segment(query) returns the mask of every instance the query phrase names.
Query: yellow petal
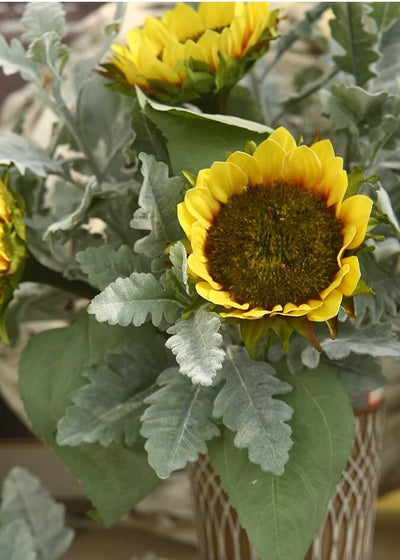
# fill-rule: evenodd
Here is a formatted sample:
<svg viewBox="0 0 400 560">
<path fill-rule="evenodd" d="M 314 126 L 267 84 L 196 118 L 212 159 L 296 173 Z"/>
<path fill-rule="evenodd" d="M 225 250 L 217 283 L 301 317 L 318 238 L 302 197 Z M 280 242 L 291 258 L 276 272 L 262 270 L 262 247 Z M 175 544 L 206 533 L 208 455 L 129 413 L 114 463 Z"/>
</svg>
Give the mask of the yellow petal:
<svg viewBox="0 0 400 560">
<path fill-rule="evenodd" d="M 351 296 L 355 290 L 361 276 L 361 273 L 358 259 L 355 255 L 342 259 L 342 264 L 349 267 L 348 273 L 344 277 L 342 282 L 340 286 L 340 291 L 346 296 Z"/>
<path fill-rule="evenodd" d="M 328 207 L 335 205 L 339 208 L 348 185 L 348 180 L 346 171 L 343 168 L 343 160 L 339 157 L 335 157 L 323 163 L 321 179 L 316 189 L 319 192 L 326 198 Z"/>
<path fill-rule="evenodd" d="M 356 195 L 347 199 L 342 203 L 338 218 L 346 225 L 350 224 L 356 226 L 356 232 L 352 241 L 348 246 L 348 249 L 352 249 L 358 247 L 364 240 L 369 219 L 372 207 L 372 200 L 363 195 Z"/>
<path fill-rule="evenodd" d="M 238 32 L 234 33 L 230 27 L 222 30 L 219 40 L 219 49 L 221 52 L 225 53 L 232 58 L 236 58 L 236 56 L 240 54 L 241 50 L 241 45 L 238 39 Z"/>
<path fill-rule="evenodd" d="M 217 290 L 221 290 L 222 286 L 218 283 L 213 280 L 208 271 L 206 263 L 202 262 L 192 253 L 188 258 L 188 270 L 204 280 L 213 288 Z"/>
<path fill-rule="evenodd" d="M 340 268 L 342 265 L 342 257 L 345 251 L 353 240 L 356 233 L 356 228 L 354 225 L 350 224 L 346 226 L 345 226 L 342 231 L 341 233 L 343 237 L 343 244 L 339 252 L 337 257 L 337 261 Z"/>
<path fill-rule="evenodd" d="M 160 18 L 151 17 L 147 17 L 143 26 L 143 31 L 144 39 L 146 47 L 152 50 L 152 54 L 156 56 L 161 52 L 168 40 L 169 40 L 175 37 L 171 32 L 171 28 L 167 27 Z"/>
<path fill-rule="evenodd" d="M 199 4 L 198 13 L 205 28 L 216 29 L 229 25 L 233 18 L 235 9 L 235 2 L 203 2 Z"/>
<path fill-rule="evenodd" d="M 310 312 L 307 316 L 309 320 L 319 322 L 326 321 L 334 317 L 338 314 L 340 306 L 342 299 L 342 293 L 337 290 L 333 290 L 328 296 L 322 303 L 321 307 Z"/>
<path fill-rule="evenodd" d="M 228 312 L 220 312 L 221 317 L 229 317 L 241 319 L 254 320 L 270 314 L 270 311 L 258 308 L 253 308 L 252 310 L 246 311 L 235 310 Z"/>
<path fill-rule="evenodd" d="M 209 188 L 216 199 L 225 204 L 233 194 L 240 194 L 247 183 L 247 178 L 245 174 L 238 166 L 228 162 L 214 162 L 211 167 L 209 179 Z"/>
<path fill-rule="evenodd" d="M 169 28 L 179 41 L 185 41 L 189 38 L 195 37 L 204 31 L 205 28 L 199 15 L 193 8 L 183 3 L 179 3 L 175 5 L 174 9 L 166 12 L 163 17 L 162 20 L 166 27 Z"/>
<path fill-rule="evenodd" d="M 200 187 L 209 188 L 210 176 L 210 169 L 208 168 L 209 169 L 204 169 L 200 170 L 197 176 L 196 183 L 196 187 Z"/>
<path fill-rule="evenodd" d="M 343 280 L 343 279 L 348 273 L 350 269 L 349 265 L 347 264 L 343 264 L 343 260 L 342 262 L 342 266 L 336 274 L 330 285 L 320 293 L 320 296 L 322 300 L 326 299 L 328 296 L 333 290 L 338 288 L 342 284 Z"/>
<path fill-rule="evenodd" d="M 195 187 L 186 192 L 184 202 L 189 212 L 198 220 L 200 220 L 207 228 L 212 222 L 214 217 L 218 214 L 220 207 L 219 203 L 212 195 L 208 189 L 200 187 Z"/>
<path fill-rule="evenodd" d="M 137 55 L 139 48 L 143 44 L 145 39 L 142 30 L 138 28 L 133 28 L 126 32 L 126 37 L 129 48 L 131 52 L 132 57 L 136 62 L 137 58 Z"/>
<path fill-rule="evenodd" d="M 149 50 L 144 47 L 140 47 L 138 54 L 138 64 L 141 74 L 147 78 L 145 79 L 158 80 L 177 84 L 181 82 L 181 79 L 177 73 L 172 70 L 169 66 L 153 56 Z"/>
<path fill-rule="evenodd" d="M 185 44 L 184 48 L 185 58 L 187 61 L 191 58 L 204 62 L 208 65 L 212 61 L 209 52 L 204 48 L 200 46 L 192 40 L 188 40 Z"/>
<path fill-rule="evenodd" d="M 249 305 L 248 303 L 240 304 L 234 301 L 231 297 L 230 293 L 226 291 L 218 290 L 213 289 L 208 282 L 198 282 L 196 285 L 196 289 L 199 295 L 205 299 L 215 304 L 244 310 L 248 309 Z"/>
<path fill-rule="evenodd" d="M 219 58 L 218 54 L 219 46 L 219 39 L 220 35 L 216 32 L 209 29 L 207 29 L 199 39 L 197 42 L 197 44 L 207 50 L 209 54 L 208 56 L 209 60 L 208 64 L 215 69 L 219 66 Z"/>
<path fill-rule="evenodd" d="M 193 224 L 191 232 L 191 244 L 193 252 L 200 261 L 205 262 L 207 261 L 204 251 L 204 248 L 207 237 L 207 232 L 201 222 L 197 222 Z"/>
<path fill-rule="evenodd" d="M 162 54 L 162 61 L 169 66 L 174 69 L 177 65 L 179 61 L 185 58 L 184 48 L 183 44 L 175 40 L 169 40 L 166 44 Z"/>
<path fill-rule="evenodd" d="M 246 175 L 248 180 L 247 185 L 254 186 L 262 182 L 262 174 L 260 165 L 257 159 L 244 152 L 238 152 L 235 152 L 228 157 L 227 161 L 234 164 L 240 168 Z"/>
<path fill-rule="evenodd" d="M 320 162 L 318 158 L 311 149 L 306 146 L 301 146 L 296 148 L 287 154 L 283 162 L 282 168 L 284 179 L 296 186 L 301 186 L 307 189 L 312 189 L 320 180 L 322 171 Z"/>
<path fill-rule="evenodd" d="M 322 164 L 331 159 L 335 157 L 334 149 L 329 139 L 324 139 L 313 144 L 310 148 L 317 156 Z"/>
<path fill-rule="evenodd" d="M 297 145 L 292 135 L 283 127 L 279 127 L 270 134 L 269 139 L 273 140 L 279 144 L 283 148 L 286 153 L 294 149 Z"/>
<path fill-rule="evenodd" d="M 245 4 L 244 15 L 246 18 L 247 23 L 251 31 L 255 29 L 260 21 L 261 20 L 269 17 L 269 2 L 246 2 Z"/>
<path fill-rule="evenodd" d="M 196 219 L 189 211 L 186 206 L 184 202 L 178 204 L 177 209 L 177 214 L 178 220 L 181 226 L 185 233 L 186 236 L 190 241 L 191 237 L 191 232 L 192 226 Z"/>
<path fill-rule="evenodd" d="M 285 156 L 285 152 L 281 145 L 271 138 L 269 138 L 259 145 L 255 151 L 253 157 L 259 162 L 262 173 L 262 182 L 266 184 L 279 181 L 282 177 L 282 164 Z"/>
</svg>

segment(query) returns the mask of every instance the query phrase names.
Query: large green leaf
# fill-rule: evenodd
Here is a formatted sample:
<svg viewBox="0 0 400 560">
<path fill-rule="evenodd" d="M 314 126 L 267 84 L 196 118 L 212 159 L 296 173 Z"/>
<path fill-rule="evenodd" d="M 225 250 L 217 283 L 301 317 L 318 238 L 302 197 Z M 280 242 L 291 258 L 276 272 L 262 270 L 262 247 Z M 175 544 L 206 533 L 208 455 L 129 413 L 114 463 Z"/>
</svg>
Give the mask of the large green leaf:
<svg viewBox="0 0 400 560">
<path fill-rule="evenodd" d="M 177 219 L 176 206 L 182 201 L 184 193 L 183 180 L 178 177 L 168 178 L 168 167 L 165 163 L 156 161 L 153 155 L 141 153 L 139 157 L 142 163 L 141 171 L 144 179 L 139 196 L 139 208 L 134 215 L 131 226 L 140 230 L 151 229 L 150 233 L 135 243 L 135 252 L 143 253 L 150 257 L 157 257 L 162 254 L 167 245 L 183 236 L 183 232 Z"/>
<path fill-rule="evenodd" d="M 110 350 L 115 353 L 121 352 L 126 340 L 134 340 L 148 345 L 153 335 L 153 329 L 148 326 L 140 329 L 113 327 L 97 323 L 93 318 L 85 316 L 73 325 L 65 328 L 50 330 L 33 337 L 24 351 L 20 362 L 19 383 L 20 393 L 33 428 L 55 450 L 81 485 L 88 497 L 92 501 L 107 525 L 111 525 L 155 487 L 156 477 L 148 465 L 146 455 L 140 442 L 130 449 L 118 443 L 105 448 L 97 444 L 82 444 L 78 447 L 58 446 L 55 440 L 57 423 L 65 414 L 66 409 L 70 404 L 70 395 L 86 382 L 80 373 L 83 368 L 93 366 L 103 361 L 106 353 Z"/>
<path fill-rule="evenodd" d="M 379 58 L 379 54 L 375 49 L 378 40 L 378 36 L 368 30 L 367 20 L 370 9 L 366 3 L 348 2 L 346 3 L 333 3 L 332 7 L 335 17 L 330 23 L 332 38 L 344 49 L 345 54 L 341 56 L 334 56 L 334 61 L 339 69 L 353 75 L 357 86 L 364 86 L 370 79 L 376 75 L 371 69 L 371 64 L 375 63 Z"/>
<path fill-rule="evenodd" d="M 284 471 L 284 466 L 289 457 L 289 450 L 292 445 L 291 436 L 291 429 L 287 423 L 292 417 L 292 409 L 283 401 L 272 397 L 290 392 L 292 388 L 289 384 L 276 377 L 274 368 L 269 363 L 251 361 L 245 349 L 237 346 L 230 346 L 222 370 L 222 376 L 226 381 L 225 385 L 216 398 L 213 415 L 217 417 L 222 417 L 224 425 L 237 432 L 234 441 L 235 445 L 239 448 L 247 448 L 250 461 L 261 466 L 263 471 L 269 471 L 280 476 Z"/>
<path fill-rule="evenodd" d="M 173 335 L 167 340 L 166 345 L 173 352 L 180 367 L 180 372 L 184 375 L 188 376 L 194 383 L 198 383 L 205 386 L 211 385 L 218 370 L 220 370 L 225 356 L 225 352 L 221 347 L 223 339 L 219 332 L 221 325 L 221 317 L 216 313 L 210 312 L 205 307 L 201 307 L 187 319 L 181 319 L 176 324 L 169 328 L 167 332 Z"/>
<path fill-rule="evenodd" d="M 73 537 L 73 531 L 64 526 L 65 510 L 64 506 L 56 503 L 41 485 L 39 480 L 24 469 L 16 466 L 9 474 L 4 483 L 0 513 L 0 525 L 13 524 L 18 521 L 24 521 L 32 537 L 37 560 L 57 560 L 68 549 Z M 5 551 L 0 548 L 0 556 Z"/>
<path fill-rule="evenodd" d="M 179 305 L 175 298 L 175 294 L 168 286 L 166 287 L 151 273 L 135 273 L 126 278 L 119 278 L 94 298 L 88 308 L 89 313 L 95 315 L 99 322 L 107 322 L 111 325 L 118 324 L 122 326 L 134 325 L 139 326 L 146 322 L 149 317 L 155 326 L 160 326 L 164 317 L 169 324 L 174 322 L 179 311 Z"/>
<path fill-rule="evenodd" d="M 309 546 L 326 511 L 327 505 L 351 452 L 351 446 L 354 435 L 354 419 L 348 395 L 340 382 L 328 368 L 322 367 L 295 376 L 283 371 L 279 375 L 280 379 L 292 385 L 293 391 L 281 398 L 294 410 L 292 422 L 293 446 L 283 475 L 279 476 L 264 472 L 256 465 L 249 462 L 246 450 L 238 450 L 234 444 L 234 434 L 226 429 L 221 438 L 209 442 L 209 456 L 233 505 L 236 509 L 241 523 L 262 560 L 303 560 Z"/>
<path fill-rule="evenodd" d="M 150 465 L 154 468 L 160 478 L 166 478 L 174 471 L 185 467 L 187 462 L 196 460 L 199 453 L 207 453 L 206 441 L 220 434 L 218 427 L 212 420 L 212 410 L 216 389 L 212 387 L 204 388 L 198 385 L 194 385 L 189 379 L 180 374 L 177 368 L 169 368 L 162 373 L 157 382 L 162 387 L 145 400 L 150 405 L 146 410 L 142 418 L 143 423 L 141 433 L 147 440 L 145 447 L 148 453 Z"/>
<path fill-rule="evenodd" d="M 57 444 L 75 446 L 84 442 L 89 443 L 97 442 L 104 446 L 108 446 L 114 442 L 123 443 L 130 447 L 138 440 L 140 432 L 140 419 L 145 409 L 144 400 L 154 389 L 155 381 L 169 360 L 162 337 L 155 335 L 149 345 L 131 342 L 126 344 L 123 354 L 108 354 L 104 363 L 83 370 L 83 376 L 90 381 L 72 395 L 73 406 L 68 408 L 65 416 L 58 422 Z"/>
<path fill-rule="evenodd" d="M 222 115 L 212 115 L 196 112 L 181 108 L 163 105 L 147 98 L 138 88 L 137 93 L 140 104 L 145 113 L 150 119 L 162 132 L 167 141 L 167 147 L 173 171 L 176 175 L 180 175 L 183 170 L 196 174 L 200 169 L 210 166 L 213 161 L 220 160 L 225 160 L 227 151 L 243 150 L 247 140 L 253 140 L 259 143 L 268 137 L 271 129 L 261 124 L 239 118 Z"/>
</svg>

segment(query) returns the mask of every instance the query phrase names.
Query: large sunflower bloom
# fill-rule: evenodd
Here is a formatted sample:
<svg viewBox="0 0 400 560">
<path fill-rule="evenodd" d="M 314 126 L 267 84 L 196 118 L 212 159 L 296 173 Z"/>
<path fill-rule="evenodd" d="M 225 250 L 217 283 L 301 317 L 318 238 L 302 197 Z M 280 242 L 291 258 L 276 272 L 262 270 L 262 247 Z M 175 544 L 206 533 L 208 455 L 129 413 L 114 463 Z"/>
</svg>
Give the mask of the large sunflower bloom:
<svg viewBox="0 0 400 560">
<path fill-rule="evenodd" d="M 354 250 L 363 242 L 373 202 L 367 196 L 355 195 L 343 200 L 348 184 L 342 158 L 336 156 L 329 140 L 322 140 L 310 146 L 298 146 L 289 132 L 281 127 L 276 130 L 251 154 L 236 152 L 229 156 L 226 162 L 214 162 L 210 168 L 199 172 L 195 187 L 187 191 L 184 201 L 177 208 L 180 223 L 190 241 L 192 251 L 188 260 L 191 275 L 196 279 L 196 290 L 200 296 L 218 306 L 222 316 L 243 319 L 258 319 L 266 316 L 303 317 L 311 321 L 328 321 L 337 315 L 344 296 L 352 296 L 360 278 L 359 262 Z"/>
<path fill-rule="evenodd" d="M 190 100 L 228 88 L 238 81 L 257 59 L 268 49 L 269 41 L 276 36 L 275 27 L 278 11 L 270 12 L 268 3 L 223 2 L 219 3 L 199 3 L 197 10 L 185 4 L 177 4 L 173 10 L 166 12 L 162 18 L 148 17 L 142 28 L 134 28 L 127 32 L 127 45 L 117 44 L 112 45 L 113 55 L 108 63 L 102 65 L 103 69 L 100 73 L 120 83 L 124 90 L 133 91 L 136 84 L 150 95 L 163 101 L 178 102 Z"/>
</svg>

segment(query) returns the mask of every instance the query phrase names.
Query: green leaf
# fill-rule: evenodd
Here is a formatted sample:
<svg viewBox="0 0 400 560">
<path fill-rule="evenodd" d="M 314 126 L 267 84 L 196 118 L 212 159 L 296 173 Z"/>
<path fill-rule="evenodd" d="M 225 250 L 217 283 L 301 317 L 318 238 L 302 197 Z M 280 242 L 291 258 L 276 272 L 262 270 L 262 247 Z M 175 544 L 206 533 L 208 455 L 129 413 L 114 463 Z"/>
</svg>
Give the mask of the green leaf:
<svg viewBox="0 0 400 560">
<path fill-rule="evenodd" d="M 103 362 L 106 352 L 121 353 L 126 340 L 133 340 L 142 344 L 148 344 L 154 334 L 153 328 L 147 326 L 140 329 L 113 327 L 97 323 L 94 319 L 86 315 L 70 327 L 47 331 L 33 337 L 24 351 L 20 362 L 19 381 L 19 390 L 27 413 L 35 431 L 49 444 L 67 465 L 72 475 L 77 479 L 107 525 L 114 523 L 156 486 L 156 477 L 148 465 L 146 456 L 141 441 L 130 448 L 120 444 L 112 444 L 109 448 L 104 448 L 98 444 L 82 444 L 77 447 L 58 446 L 55 439 L 56 427 L 70 403 L 70 395 L 84 385 L 85 381 L 80 373 L 83 369 Z"/>
<path fill-rule="evenodd" d="M 167 340 L 166 345 L 174 354 L 179 365 L 180 372 L 190 378 L 192 382 L 207 386 L 211 385 L 219 369 L 221 369 L 225 354 L 224 350 L 221 347 L 223 341 L 223 337 L 219 332 L 222 320 L 218 314 L 208 311 L 204 305 L 194 313 L 187 319 L 181 319 L 176 324 L 169 328 L 167 332 L 173 335 Z"/>
<path fill-rule="evenodd" d="M 134 138 L 129 147 L 129 148 L 137 153 L 143 152 L 154 155 L 157 161 L 162 161 L 168 163 L 168 154 L 164 140 L 161 133 L 158 129 L 142 110 L 138 101 L 135 97 L 133 101 L 131 128 L 134 135 Z"/>
<path fill-rule="evenodd" d="M 31 140 L 23 137 L 11 131 L 4 131 L 0 133 L 0 164 L 6 164 L 13 163 L 21 174 L 24 175 L 28 169 L 40 177 L 46 177 L 49 173 L 62 174 L 62 162 L 57 160 L 52 160 L 46 151 L 37 144 Z"/>
<path fill-rule="evenodd" d="M 139 326 L 146 322 L 149 315 L 154 326 L 160 326 L 164 316 L 168 323 L 173 323 L 179 311 L 179 306 L 173 293 L 165 288 L 151 273 L 133 273 L 127 278 L 119 278 L 93 299 L 88 308 L 89 313 L 95 315 L 99 322 L 107 322 L 111 325 L 117 325 L 126 326 L 131 324 Z"/>
<path fill-rule="evenodd" d="M 245 528 L 251 542 L 262 560 L 303 560 L 309 546 L 326 512 L 327 505 L 349 456 L 354 435 L 354 419 L 348 395 L 340 382 L 328 368 L 322 367 L 295 376 L 283 371 L 279 373 L 279 378 L 293 386 L 293 391 L 281 398 L 295 411 L 291 422 L 293 445 L 284 474 L 280 476 L 264 472 L 256 465 L 249 462 L 246 450 L 239 450 L 234 446 L 234 434 L 226 429 L 222 436 L 209 443 L 209 456 L 233 505 L 237 511 L 241 525 Z"/>
<path fill-rule="evenodd" d="M 323 350 L 331 360 L 339 360 L 348 357 L 352 352 L 358 355 L 368 355 L 374 357 L 387 357 L 391 356 L 396 357 L 400 356 L 400 343 L 396 335 L 392 331 L 392 325 L 389 323 L 384 323 L 364 325 L 357 328 L 349 322 L 347 322 L 340 326 L 339 337 L 333 341 L 329 337 L 321 343 Z"/>
<path fill-rule="evenodd" d="M 173 172 L 178 175 L 184 170 L 196 174 L 200 169 L 208 167 L 216 160 L 225 160 L 227 151 L 242 150 L 248 140 L 253 140 L 259 143 L 267 138 L 272 129 L 261 124 L 235 117 L 200 113 L 181 108 L 163 105 L 147 98 L 141 90 L 137 89 L 138 100 L 145 113 L 162 132 L 167 141 L 167 147 Z"/>
<path fill-rule="evenodd" d="M 292 445 L 291 436 L 291 429 L 286 422 L 291 419 L 293 411 L 286 403 L 272 397 L 290 392 L 292 387 L 276 377 L 275 371 L 271 365 L 265 362 L 255 362 L 250 360 L 245 349 L 238 346 L 232 346 L 227 350 L 227 354 L 222 371 L 222 376 L 226 383 L 216 398 L 213 413 L 217 418 L 221 417 L 225 426 L 236 432 L 234 443 L 239 449 L 247 448 L 250 462 L 260 465 L 263 471 L 272 472 L 277 475 L 283 474 L 285 465 L 289 458 L 289 450 Z"/>
<path fill-rule="evenodd" d="M 189 293 L 188 281 L 187 262 L 187 252 L 185 247 L 182 242 L 179 241 L 170 248 L 169 255 L 170 260 L 173 266 L 172 271 L 175 276 L 178 280 L 185 288 L 186 293 Z"/>
<path fill-rule="evenodd" d="M 207 453 L 206 442 L 220 433 L 218 428 L 211 419 L 212 408 L 216 390 L 210 387 L 202 388 L 180 374 L 177 368 L 169 368 L 162 373 L 157 382 L 162 387 L 146 399 L 145 403 L 151 405 L 146 410 L 142 418 L 143 423 L 141 433 L 147 440 L 145 447 L 148 453 L 149 462 L 160 478 L 166 478 L 174 471 L 185 467 L 188 462 L 195 461 L 200 453 Z"/>
<path fill-rule="evenodd" d="M 30 42 L 40 37 L 46 33 L 52 31 L 60 38 L 64 37 L 66 31 L 65 12 L 62 4 L 58 2 L 47 3 L 41 2 L 27 4 L 23 15 L 21 19 L 21 22 L 26 31 L 22 36 L 22 40 Z"/>
<path fill-rule="evenodd" d="M 127 277 L 135 271 L 143 271 L 138 269 L 145 263 L 141 263 L 141 257 L 136 255 L 128 245 L 122 245 L 116 250 L 109 245 L 104 245 L 100 247 L 89 247 L 84 251 L 77 253 L 76 259 L 80 265 L 82 270 L 88 277 L 90 283 L 101 290 L 103 290 L 111 283 L 120 277 Z"/>
<path fill-rule="evenodd" d="M 58 36 L 54 31 L 50 31 L 32 42 L 27 52 L 27 57 L 34 62 L 46 67 L 50 70 L 54 77 L 60 80 L 60 75 L 69 57 L 69 48 L 65 45 L 61 44 Z"/>
<path fill-rule="evenodd" d="M 35 550 L 33 538 L 26 523 L 20 519 L 3 527 L 0 526 L 0 547 L 1 553 L 6 560 L 37 560 L 38 558 Z"/>
<path fill-rule="evenodd" d="M 400 17 L 400 4 L 397 2 L 374 2 L 369 5 L 372 9 L 370 13 L 370 17 L 374 19 L 377 25 L 378 31 L 383 32 L 394 22 Z"/>
<path fill-rule="evenodd" d="M 381 124 L 381 120 L 384 112 L 384 105 L 390 96 L 385 92 L 371 93 L 357 86 L 349 86 L 345 83 L 337 84 L 333 85 L 328 92 L 326 89 L 320 92 L 321 101 L 327 114 L 329 115 L 337 130 L 347 130 L 356 136 L 359 136 L 360 123 L 366 120 L 370 123 L 375 118 L 377 121 L 377 125 Z"/>
<path fill-rule="evenodd" d="M 2 503 L 0 513 L 0 525 L 12 524 L 19 520 L 24 521 L 32 536 L 37 560 L 58 560 L 69 547 L 73 537 L 73 530 L 64 527 L 65 509 L 63 505 L 57 504 L 40 484 L 39 480 L 23 468 L 15 467 L 8 475 L 4 483 L 2 497 Z"/>
<path fill-rule="evenodd" d="M 168 167 L 165 163 L 156 161 L 154 156 L 142 153 L 138 156 L 142 163 L 141 171 L 144 178 L 143 184 L 139 196 L 139 208 L 135 213 L 131 226 L 137 230 L 150 229 L 152 232 L 135 243 L 135 252 L 143 253 L 150 257 L 156 257 L 162 254 L 166 246 L 172 242 L 182 237 L 183 233 L 178 221 L 176 209 L 178 203 L 182 201 L 184 190 L 183 179 L 178 177 L 168 178 Z"/>
<path fill-rule="evenodd" d="M 377 76 L 375 72 L 371 70 L 371 65 L 379 59 L 379 54 L 375 49 L 379 37 L 374 33 L 368 31 L 368 27 L 370 18 L 367 15 L 370 11 L 368 4 L 363 3 L 347 2 L 349 3 L 332 3 L 332 9 L 336 18 L 330 21 L 330 25 L 332 37 L 344 50 L 345 54 L 341 56 L 334 56 L 333 59 L 339 69 L 353 75 L 357 86 L 364 86 L 372 77 Z"/>
<path fill-rule="evenodd" d="M 73 406 L 68 408 L 65 415 L 58 423 L 57 444 L 75 446 L 84 442 L 89 443 L 97 442 L 104 446 L 108 446 L 112 443 L 123 443 L 129 447 L 138 440 L 140 432 L 140 419 L 145 409 L 143 401 L 151 392 L 156 379 L 170 359 L 165 350 L 164 339 L 155 335 L 147 345 L 132 342 L 125 345 L 124 354 L 110 354 L 106 356 L 105 362 L 83 370 L 82 374 L 89 382 L 72 395 Z"/>
<path fill-rule="evenodd" d="M 380 361 L 369 356 L 351 355 L 347 358 L 343 360 L 329 361 L 329 365 L 336 374 L 352 398 L 372 391 L 385 385 L 387 380 L 382 371 L 382 365 Z"/>
<path fill-rule="evenodd" d="M 0 65 L 5 75 L 10 75 L 19 72 L 23 79 L 29 81 L 39 81 L 41 74 L 39 66 L 28 58 L 22 45 L 18 39 L 13 38 L 8 46 L 6 41 L 2 35 L 0 35 Z"/>
</svg>

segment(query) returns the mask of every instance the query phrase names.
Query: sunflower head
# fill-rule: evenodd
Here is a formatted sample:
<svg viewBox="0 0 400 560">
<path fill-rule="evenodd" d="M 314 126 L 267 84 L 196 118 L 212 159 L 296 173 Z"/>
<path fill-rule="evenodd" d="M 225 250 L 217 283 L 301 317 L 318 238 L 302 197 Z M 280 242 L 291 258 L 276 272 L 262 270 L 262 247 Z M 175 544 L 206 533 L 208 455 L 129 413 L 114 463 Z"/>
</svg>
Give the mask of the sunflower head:
<svg viewBox="0 0 400 560">
<path fill-rule="evenodd" d="M 4 312 L 13 295 L 14 291 L 17 287 L 22 274 L 24 262 L 26 254 L 26 245 L 25 226 L 23 221 L 24 205 L 22 198 L 16 193 L 10 190 L 7 185 L 7 179 L 3 178 L 0 182 L 0 336 L 7 341 L 7 335 L 4 324 Z"/>
<path fill-rule="evenodd" d="M 218 3 L 206 2 L 198 4 L 197 10 L 183 3 L 177 4 L 174 9 L 166 12 L 162 18 L 148 17 L 142 28 L 134 28 L 127 32 L 126 45 L 118 44 L 112 45 L 113 54 L 108 63 L 103 64 L 100 73 L 118 83 L 123 92 L 133 92 L 136 85 L 143 89 L 147 94 L 164 102 L 175 103 L 192 100 L 230 88 L 244 75 L 258 58 L 267 51 L 270 40 L 277 36 L 275 29 L 278 11 L 270 12 L 268 3 L 260 2 L 222 2 Z"/>
<path fill-rule="evenodd" d="M 342 158 L 336 156 L 329 140 L 318 141 L 310 147 L 297 145 L 290 133 L 282 127 L 274 131 L 251 155 L 241 152 L 232 153 L 225 162 L 214 162 L 210 168 L 199 171 L 195 186 L 186 193 L 184 201 L 178 206 L 178 217 L 192 248 L 188 261 L 190 272 L 195 279 L 198 295 L 218 306 L 221 316 L 242 320 L 275 319 L 275 324 L 281 324 L 283 318 L 298 326 L 300 318 L 307 323 L 329 321 L 336 317 L 344 298 L 352 295 L 360 279 L 360 269 L 358 259 L 354 252 L 364 240 L 373 201 L 362 194 L 344 198 L 348 182 Z"/>
</svg>

